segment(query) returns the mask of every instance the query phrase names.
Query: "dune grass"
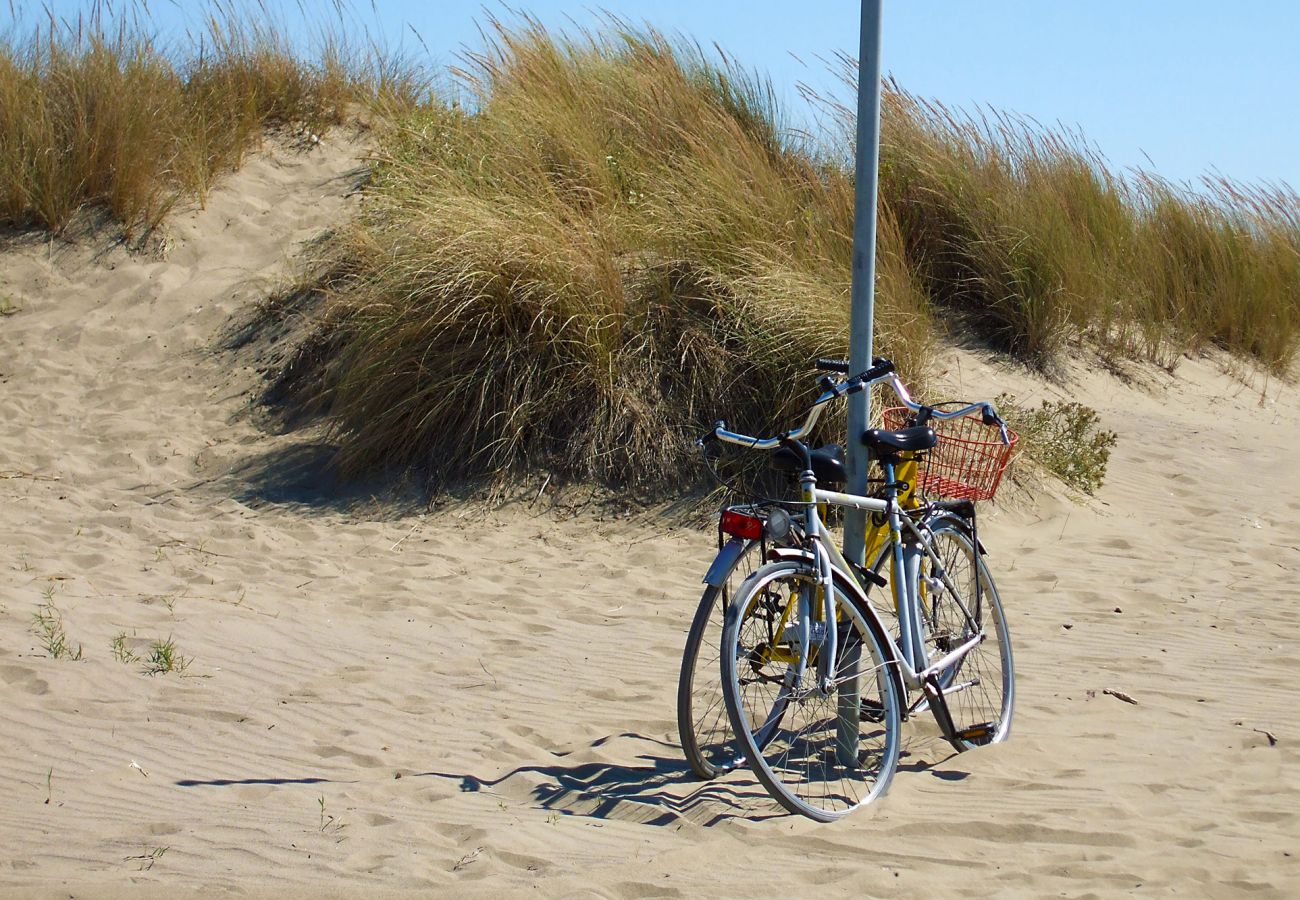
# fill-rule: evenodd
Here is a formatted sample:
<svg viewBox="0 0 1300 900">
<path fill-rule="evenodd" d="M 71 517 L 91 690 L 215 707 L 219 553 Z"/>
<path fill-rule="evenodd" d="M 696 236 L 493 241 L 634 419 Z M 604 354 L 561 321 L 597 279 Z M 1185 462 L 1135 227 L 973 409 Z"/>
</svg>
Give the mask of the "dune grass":
<svg viewBox="0 0 1300 900">
<path fill-rule="evenodd" d="M 101 210 L 133 235 L 155 228 L 180 199 L 203 201 L 217 176 L 239 166 L 245 154 L 259 143 L 268 129 L 289 128 L 314 134 L 341 122 L 349 105 L 360 102 L 394 108 L 412 105 L 423 99 L 428 85 L 420 70 L 395 55 L 356 47 L 341 39 L 324 37 L 308 61 L 272 21 L 264 6 L 250 10 L 218 2 L 209 6 L 204 29 L 170 45 L 160 45 L 148 31 L 147 4 L 115 4 L 97 1 L 73 21 L 49 14 L 28 31 L 0 34 L 0 226 L 61 232 L 81 210 Z"/>
<path fill-rule="evenodd" d="M 323 326 L 286 370 L 289 393 L 333 422 L 343 470 L 354 473 L 416 466 L 441 479 L 503 475 L 529 467 L 620 484 L 674 484 L 696 461 L 691 439 L 720 414 L 742 430 L 769 433 L 801 414 L 810 392 L 810 360 L 846 352 L 853 207 L 851 118 L 840 108 L 839 131 L 812 140 L 786 129 L 767 82 L 691 45 L 610 18 L 600 33 L 552 34 L 527 18 L 511 29 L 494 22 L 487 48 L 458 72 L 472 99 L 468 109 L 428 105 L 389 124 L 363 215 L 325 240 L 297 297 L 324 298 Z M 966 115 L 917 98 L 890 83 L 884 94 L 876 345 L 922 388 L 935 335 L 989 344 L 1039 367 L 1050 367 L 1068 347 L 1090 346 L 1104 362 L 1146 358 L 1171 368 L 1183 352 L 1219 345 L 1273 371 L 1286 371 L 1294 358 L 1300 302 L 1300 234 L 1295 193 L 1215 181 L 1196 194 L 1147 174 L 1116 175 L 1082 138 L 995 113 Z M 842 420 L 829 420 L 826 435 L 842 433 Z"/>
<path fill-rule="evenodd" d="M 528 466 L 620 484 L 671 484 L 696 467 L 692 438 L 721 413 L 740 428 L 768 429 L 801 413 L 811 387 L 810 362 L 818 356 L 846 351 L 853 200 L 852 176 L 788 139 L 766 83 L 725 62 L 712 62 L 702 50 L 612 22 L 606 32 L 562 39 L 531 22 L 515 31 L 496 25 L 495 41 L 462 70 L 474 111 L 429 107 L 396 122 L 382 139 L 383 152 L 362 216 L 327 240 L 308 287 L 327 294 L 327 332 L 294 367 L 312 398 L 337 426 L 344 470 L 429 464 L 438 478 L 508 473 Z M 927 304 L 902 260 L 900 233 L 887 214 L 881 228 L 878 342 L 915 379 L 925 372 L 931 334 Z"/>
<path fill-rule="evenodd" d="M 884 97 L 881 191 L 904 231 L 907 263 L 931 301 L 995 345 L 1039 366 L 1049 365 L 1066 345 L 1083 342 L 1111 361 L 1141 357 L 1171 368 L 1181 353 L 1216 345 L 1274 372 L 1287 372 L 1294 359 L 1300 327 L 1300 197 L 1286 186 L 1249 187 L 1223 178 L 1208 179 L 1195 191 L 1144 172 L 1117 175 L 1083 137 L 998 113 L 966 115 L 889 86 Z"/>
<path fill-rule="evenodd" d="M 674 486 L 697 467 L 691 440 L 721 414 L 742 430 L 769 432 L 796 419 L 811 393 L 811 360 L 846 353 L 853 200 L 851 112 L 810 97 L 839 115 L 837 128 L 812 137 L 790 129 L 767 81 L 713 52 L 610 17 L 598 32 L 551 34 L 532 19 L 488 23 L 486 46 L 455 71 L 465 102 L 437 99 L 418 68 L 378 49 L 360 51 L 326 33 L 305 56 L 261 13 L 244 14 L 218 2 L 202 33 L 175 47 L 158 47 L 137 20 L 96 14 L 6 38 L 0 55 L 0 224 L 59 231 L 85 209 L 103 209 L 130 232 L 146 233 L 185 197 L 199 199 L 272 128 L 316 131 L 342 120 L 355 102 L 371 106 L 379 148 L 360 215 L 317 242 L 300 285 L 267 305 L 268 318 L 309 311 L 310 336 L 278 374 L 275 396 L 332 424 L 339 468 L 350 475 L 417 468 L 435 481 L 487 477 L 498 482 L 529 468 L 624 486 Z M 884 91 L 877 298 L 877 351 L 892 356 L 921 396 L 936 340 L 976 341 L 1048 370 L 1068 351 L 1086 347 L 1107 365 L 1142 358 L 1173 369 L 1183 353 L 1217 346 L 1275 374 L 1291 370 L 1300 333 L 1300 198 L 1288 187 L 1249 187 L 1219 178 L 1192 190 L 1141 172 L 1116 173 L 1082 136 L 994 112 L 962 113 L 889 85 Z M 843 419 L 830 417 L 823 435 L 842 436 Z"/>
</svg>

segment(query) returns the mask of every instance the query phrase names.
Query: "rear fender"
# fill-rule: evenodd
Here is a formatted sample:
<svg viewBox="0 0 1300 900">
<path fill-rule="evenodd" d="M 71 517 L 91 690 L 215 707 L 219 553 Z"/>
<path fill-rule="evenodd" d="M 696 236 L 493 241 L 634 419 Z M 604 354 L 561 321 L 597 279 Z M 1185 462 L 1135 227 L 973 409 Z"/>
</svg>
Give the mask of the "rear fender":
<svg viewBox="0 0 1300 900">
<path fill-rule="evenodd" d="M 740 538 L 732 537 L 719 551 L 709 568 L 703 580 L 707 584 L 713 587 L 721 586 L 727 575 L 739 559 L 753 542 Z"/>
</svg>

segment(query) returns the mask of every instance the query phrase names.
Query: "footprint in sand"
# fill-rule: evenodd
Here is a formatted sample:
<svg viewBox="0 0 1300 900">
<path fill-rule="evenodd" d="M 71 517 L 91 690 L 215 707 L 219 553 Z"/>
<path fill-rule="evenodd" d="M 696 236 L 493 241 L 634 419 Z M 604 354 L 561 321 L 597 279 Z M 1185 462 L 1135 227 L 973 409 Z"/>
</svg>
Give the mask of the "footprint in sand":
<svg viewBox="0 0 1300 900">
<path fill-rule="evenodd" d="M 5 665 L 0 667 L 0 679 L 9 685 L 19 685 L 25 692 L 36 695 L 43 695 L 49 692 L 49 683 L 39 677 L 34 669 L 19 665 Z"/>
<path fill-rule="evenodd" d="M 319 745 L 312 751 L 318 756 L 325 759 L 329 759 L 342 756 L 347 758 L 355 765 L 367 768 L 381 768 L 387 766 L 385 762 L 374 756 L 352 752 L 333 745 Z"/>
</svg>

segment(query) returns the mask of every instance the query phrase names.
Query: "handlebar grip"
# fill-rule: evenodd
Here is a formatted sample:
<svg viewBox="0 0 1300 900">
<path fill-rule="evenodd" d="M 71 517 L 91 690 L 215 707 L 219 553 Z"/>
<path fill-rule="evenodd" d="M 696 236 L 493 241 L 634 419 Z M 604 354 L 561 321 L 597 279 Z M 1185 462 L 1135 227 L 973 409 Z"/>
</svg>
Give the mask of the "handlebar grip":
<svg viewBox="0 0 1300 900">
<path fill-rule="evenodd" d="M 815 364 L 817 369 L 844 374 L 848 374 L 849 370 L 849 362 L 846 360 L 838 360 L 826 358 L 818 358 Z"/>
<path fill-rule="evenodd" d="M 895 371 L 895 366 L 893 362 L 883 357 L 878 357 L 873 360 L 873 365 L 856 378 L 862 382 L 868 383 L 891 373 Z"/>
</svg>

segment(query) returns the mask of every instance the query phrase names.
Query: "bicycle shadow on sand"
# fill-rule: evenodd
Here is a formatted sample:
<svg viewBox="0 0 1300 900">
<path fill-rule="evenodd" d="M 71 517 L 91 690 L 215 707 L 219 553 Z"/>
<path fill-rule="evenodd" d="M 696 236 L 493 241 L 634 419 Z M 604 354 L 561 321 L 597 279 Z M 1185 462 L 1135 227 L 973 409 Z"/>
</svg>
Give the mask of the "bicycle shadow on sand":
<svg viewBox="0 0 1300 900">
<path fill-rule="evenodd" d="M 623 733 L 592 742 L 593 750 L 618 736 L 676 750 L 676 756 L 654 752 L 639 753 L 636 759 L 644 764 L 623 764 L 604 762 L 521 766 L 492 779 L 474 775 L 429 771 L 418 775 L 457 780 L 461 792 L 483 792 L 530 800 L 543 809 L 557 813 L 665 827 L 686 822 L 707 827 L 735 819 L 753 821 L 786 815 L 777 808 L 765 789 L 746 770 L 734 771 L 711 781 L 702 781 L 681 757 L 678 746 L 633 733 Z"/>
</svg>

